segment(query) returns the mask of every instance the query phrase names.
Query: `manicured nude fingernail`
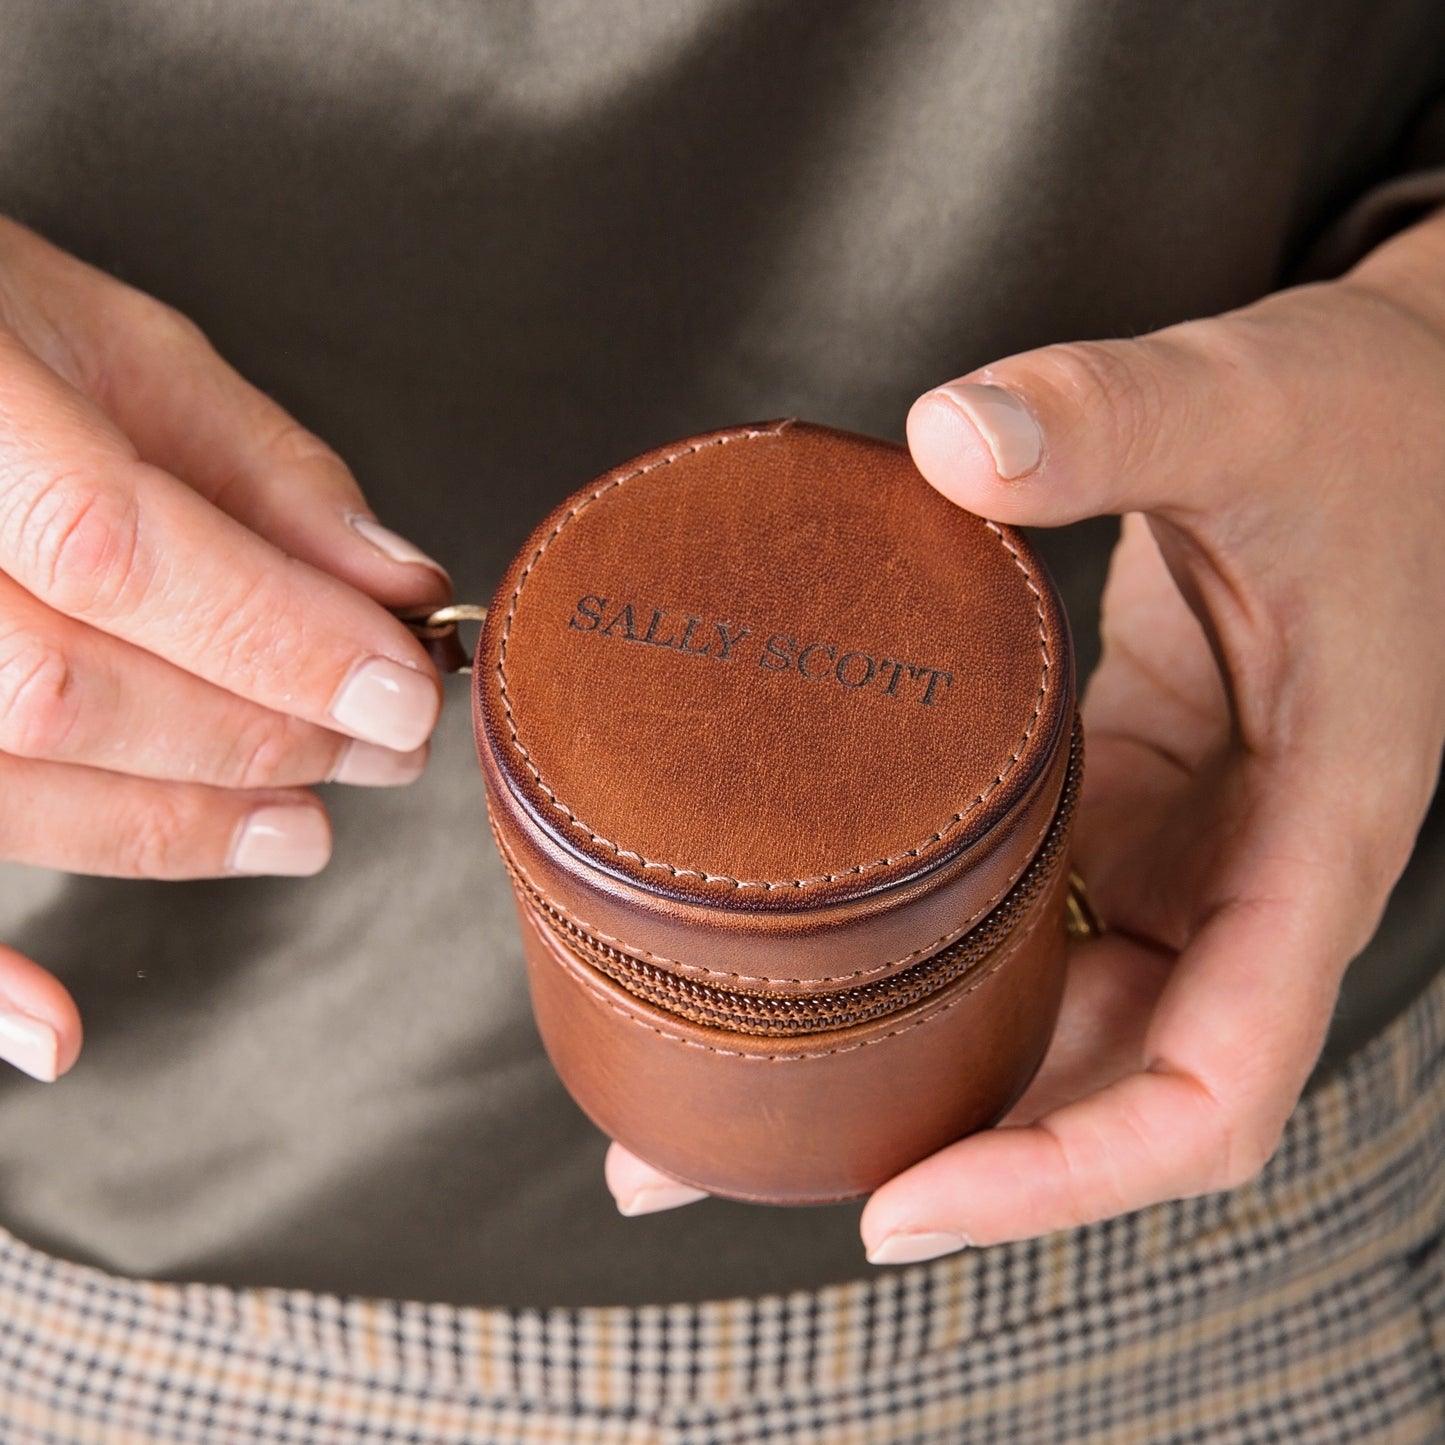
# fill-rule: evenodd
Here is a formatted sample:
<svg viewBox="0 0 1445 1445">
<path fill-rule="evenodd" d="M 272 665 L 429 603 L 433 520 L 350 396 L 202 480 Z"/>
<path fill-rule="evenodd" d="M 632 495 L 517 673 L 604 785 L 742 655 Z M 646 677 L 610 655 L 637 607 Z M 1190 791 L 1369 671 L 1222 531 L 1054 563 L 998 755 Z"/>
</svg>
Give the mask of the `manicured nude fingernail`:
<svg viewBox="0 0 1445 1445">
<path fill-rule="evenodd" d="M 51 1083 L 57 1078 L 59 1061 L 59 1037 L 57 1031 L 44 1021 L 9 1007 L 0 1007 L 0 1058 L 38 1080 Z"/>
<path fill-rule="evenodd" d="M 352 514 L 346 520 L 356 533 L 391 560 L 402 563 L 426 566 L 450 581 L 449 576 L 441 565 L 411 542 L 367 516 L 360 514 Z"/>
<path fill-rule="evenodd" d="M 626 1217 L 634 1217 L 668 1210 L 692 1203 L 707 1197 L 706 1192 L 680 1183 L 668 1183 L 642 1186 L 626 1199 L 617 1201 L 619 1212 Z"/>
<path fill-rule="evenodd" d="M 424 746 L 405 753 L 358 740 L 354 740 L 345 749 L 329 781 L 351 785 L 383 787 L 409 784 L 419 777 L 427 761 L 428 749 Z"/>
<path fill-rule="evenodd" d="M 996 386 L 952 381 L 929 394 L 942 396 L 963 412 L 991 453 L 998 475 L 1004 479 L 1016 479 L 1034 470 L 1042 459 L 1043 439 L 1038 423 L 1022 402 L 1010 392 Z"/>
<path fill-rule="evenodd" d="M 386 658 L 372 658 L 356 668 L 337 694 L 330 708 L 330 717 L 347 732 L 398 752 L 410 752 L 423 745 L 435 724 L 441 700 L 434 684 L 425 675 Z"/>
<path fill-rule="evenodd" d="M 908 1264 L 934 1259 L 971 1246 L 971 1241 L 961 1234 L 940 1231 L 930 1232 L 898 1231 L 885 1237 L 867 1256 L 871 1264 Z"/>
<path fill-rule="evenodd" d="M 307 806 L 274 805 L 256 809 L 245 819 L 233 844 L 229 861 L 229 870 L 236 874 L 306 876 L 319 872 L 330 856 L 330 832 L 325 815 L 320 809 Z"/>
</svg>

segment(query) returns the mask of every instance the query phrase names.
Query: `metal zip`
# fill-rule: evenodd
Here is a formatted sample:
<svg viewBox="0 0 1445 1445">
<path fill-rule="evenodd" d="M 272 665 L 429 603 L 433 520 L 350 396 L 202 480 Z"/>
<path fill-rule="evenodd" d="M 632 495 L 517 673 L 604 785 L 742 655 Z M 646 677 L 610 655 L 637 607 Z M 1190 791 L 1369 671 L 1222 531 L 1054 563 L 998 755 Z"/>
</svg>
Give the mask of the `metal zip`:
<svg viewBox="0 0 1445 1445">
<path fill-rule="evenodd" d="M 1037 853 L 1000 903 L 976 926 L 944 949 L 886 979 L 848 989 L 804 995 L 773 995 L 697 982 L 597 940 L 547 902 L 508 862 L 508 868 L 534 918 L 568 952 L 639 999 L 687 1021 L 707 1027 L 763 1037 L 786 1037 L 850 1028 L 899 1011 L 934 994 L 977 969 L 1007 940 L 1036 898 L 1052 880 L 1065 855 L 1069 824 L 1078 796 L 1082 756 L 1082 731 L 1075 722 L 1065 780 L 1056 814 Z"/>
</svg>

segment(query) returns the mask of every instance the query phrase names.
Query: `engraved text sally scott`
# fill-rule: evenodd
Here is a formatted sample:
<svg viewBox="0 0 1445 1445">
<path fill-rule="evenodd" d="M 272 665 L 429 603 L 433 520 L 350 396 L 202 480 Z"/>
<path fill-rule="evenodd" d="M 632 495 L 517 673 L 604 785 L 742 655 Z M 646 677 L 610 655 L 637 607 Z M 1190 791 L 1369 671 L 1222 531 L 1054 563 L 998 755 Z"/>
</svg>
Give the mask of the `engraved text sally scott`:
<svg viewBox="0 0 1445 1445">
<path fill-rule="evenodd" d="M 809 681 L 829 683 L 854 691 L 868 689 L 895 700 L 931 707 L 945 700 L 956 678 L 946 670 L 846 647 L 834 641 L 804 639 L 778 632 L 764 636 L 760 630 L 719 620 L 589 594 L 579 598 L 568 625 L 571 629 L 618 641 L 667 649 L 689 656 L 708 657 L 723 663 L 743 663 L 774 672 L 792 672 Z"/>
</svg>

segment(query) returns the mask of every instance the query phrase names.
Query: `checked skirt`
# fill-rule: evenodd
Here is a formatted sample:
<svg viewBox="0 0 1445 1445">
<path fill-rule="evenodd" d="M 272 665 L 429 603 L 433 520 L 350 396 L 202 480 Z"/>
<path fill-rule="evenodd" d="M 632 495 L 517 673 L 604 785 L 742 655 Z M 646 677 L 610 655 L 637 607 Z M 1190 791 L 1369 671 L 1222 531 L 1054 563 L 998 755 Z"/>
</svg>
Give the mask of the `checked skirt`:
<svg viewBox="0 0 1445 1445">
<path fill-rule="evenodd" d="M 1287 1444 L 1442 1445 L 1445 1429 L 1445 973 L 1402 1016 L 1299 1103 L 1273 1161 L 1247 1186 L 1020 1244 L 991 1247 L 812 1293 L 656 1307 L 515 1311 L 123 1279 L 45 1255 L 0 1232 L 0 1445 L 595 1445 L 731 1445 L 735 1442 L 1147 1445 Z"/>
</svg>

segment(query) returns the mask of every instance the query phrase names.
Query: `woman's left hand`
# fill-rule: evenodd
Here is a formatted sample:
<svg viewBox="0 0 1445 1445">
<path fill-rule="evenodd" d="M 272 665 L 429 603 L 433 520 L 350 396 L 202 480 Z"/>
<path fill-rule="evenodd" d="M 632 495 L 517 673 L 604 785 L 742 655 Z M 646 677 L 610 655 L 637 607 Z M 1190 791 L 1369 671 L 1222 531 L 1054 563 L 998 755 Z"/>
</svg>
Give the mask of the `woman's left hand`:
<svg viewBox="0 0 1445 1445">
<path fill-rule="evenodd" d="M 871 1261 L 904 1264 L 963 1247 L 1023 1238 L 1246 1182 L 1269 1160 L 1321 1048 L 1346 967 L 1373 933 L 1436 787 L 1445 719 L 1445 211 L 1386 243 L 1340 281 L 1279 292 L 1239 311 L 1126 341 L 1053 346 L 1010 358 L 922 396 L 909 415 L 909 443 L 922 473 L 950 499 L 1000 523 L 1054 526 L 1105 513 L 1125 516 L 1102 605 L 1102 658 L 1083 703 L 1089 753 L 1075 855 L 1110 934 L 1074 948 L 1062 1014 L 1050 1052 L 1030 1089 L 999 1126 L 960 1140 L 880 1187 L 866 1206 L 861 1228 Z M 613 1145 L 607 1179 L 625 1214 L 700 1198 Z"/>
</svg>

